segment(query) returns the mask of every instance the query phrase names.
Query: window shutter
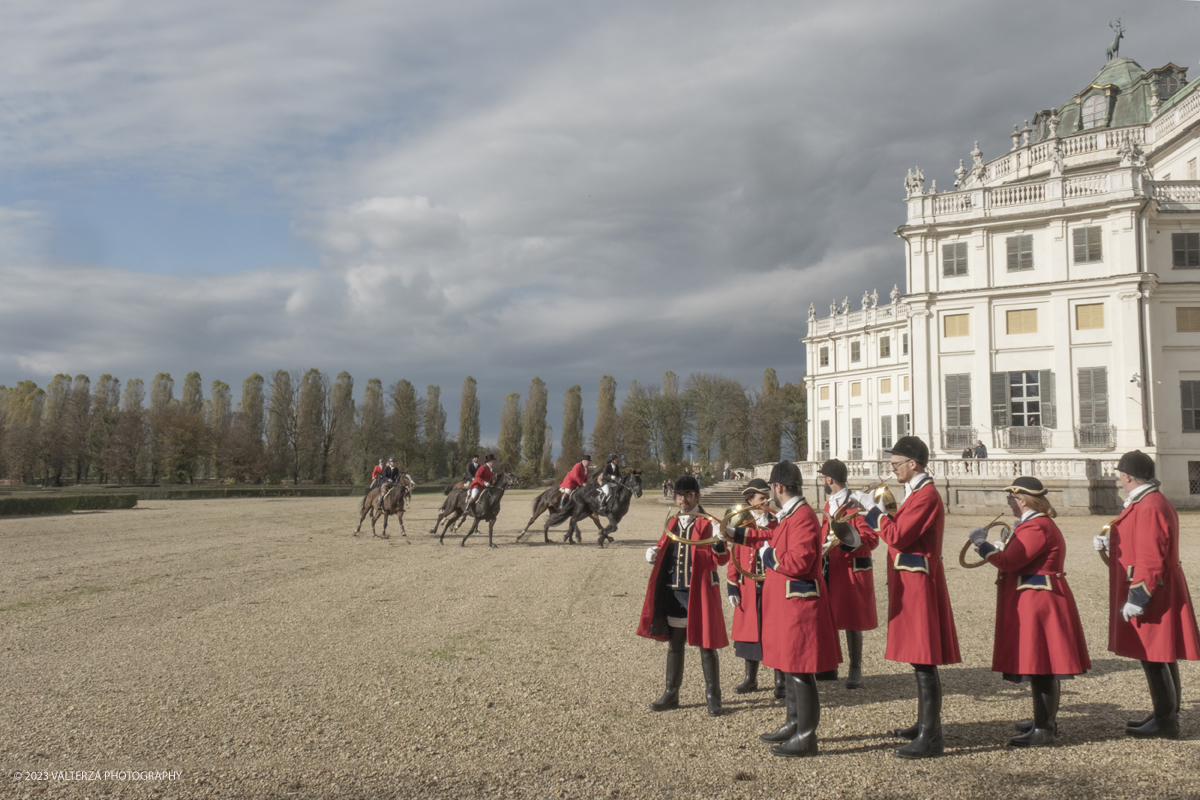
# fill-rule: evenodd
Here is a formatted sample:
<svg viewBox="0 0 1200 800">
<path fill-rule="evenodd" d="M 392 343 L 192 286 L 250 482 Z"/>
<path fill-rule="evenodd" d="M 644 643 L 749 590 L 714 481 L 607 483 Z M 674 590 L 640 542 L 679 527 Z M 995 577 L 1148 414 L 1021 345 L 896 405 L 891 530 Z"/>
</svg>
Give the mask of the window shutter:
<svg viewBox="0 0 1200 800">
<path fill-rule="evenodd" d="M 991 387 L 992 421 L 993 428 L 1009 427 L 1009 419 L 1008 375 L 1004 372 L 992 372 L 990 381 Z"/>
<path fill-rule="evenodd" d="M 958 425 L 958 409 L 957 404 L 958 382 L 958 375 L 945 375 L 945 423 L 947 427 L 954 427 Z"/>
<path fill-rule="evenodd" d="M 1080 425 L 1089 425 L 1094 424 L 1094 399 L 1092 383 L 1092 376 L 1093 370 L 1089 368 L 1080 368 L 1078 372 L 1079 396 L 1079 406 L 1080 410 L 1079 421 Z"/>
<path fill-rule="evenodd" d="M 1102 229 L 1099 225 L 1088 229 L 1088 245 L 1087 260 L 1090 262 L 1097 262 L 1102 260 Z"/>
<path fill-rule="evenodd" d="M 1055 391 L 1053 372 L 1048 370 L 1040 370 L 1039 375 L 1040 399 L 1041 417 L 1042 427 L 1056 429 Z"/>
<path fill-rule="evenodd" d="M 1200 307 L 1176 307 L 1176 318 L 1177 332 L 1200 332 Z"/>
<path fill-rule="evenodd" d="M 1181 407 L 1183 424 L 1182 429 L 1185 432 L 1192 432 L 1196 431 L 1196 421 L 1195 404 L 1192 388 L 1200 382 L 1192 381 L 1181 381 Z"/>
<path fill-rule="evenodd" d="M 1092 386 L 1094 409 L 1094 424 L 1108 424 L 1109 420 L 1108 411 L 1107 367 L 1100 367 L 1092 369 Z"/>
<path fill-rule="evenodd" d="M 1087 228 L 1076 228 L 1072 231 L 1074 255 L 1074 263 L 1083 263 L 1087 261 Z"/>
<path fill-rule="evenodd" d="M 1016 271 L 1020 269 L 1018 239 L 1018 237 L 1013 236 L 1006 239 L 1007 255 L 1007 271 Z"/>
</svg>

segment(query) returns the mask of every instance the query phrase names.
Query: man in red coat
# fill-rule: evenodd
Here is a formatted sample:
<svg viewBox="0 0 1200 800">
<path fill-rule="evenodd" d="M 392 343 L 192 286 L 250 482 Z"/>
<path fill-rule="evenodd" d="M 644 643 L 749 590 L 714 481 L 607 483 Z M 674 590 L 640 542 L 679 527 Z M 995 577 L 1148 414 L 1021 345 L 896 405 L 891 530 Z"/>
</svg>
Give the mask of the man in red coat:
<svg viewBox="0 0 1200 800">
<path fill-rule="evenodd" d="M 590 454 L 584 454 L 581 459 L 566 475 L 560 483 L 560 496 L 559 507 L 569 499 L 574 490 L 588 482 L 589 478 L 589 467 L 591 458 Z"/>
<path fill-rule="evenodd" d="M 868 512 L 853 519 L 860 534 L 876 533 L 888 546 L 889 623 L 885 659 L 912 664 L 916 674 L 919 698 L 917 723 L 908 728 L 893 731 L 896 737 L 912 740 L 910 744 L 893 751 L 897 758 L 914 759 L 940 756 L 944 751 L 941 722 L 942 690 L 937 666 L 961 662 L 942 560 L 942 542 L 945 511 L 942 500 L 926 470 L 929 456 L 928 447 L 916 436 L 900 437 L 890 452 L 891 470 L 908 491 L 893 519 L 866 494 L 855 495 Z"/>
<path fill-rule="evenodd" d="M 879 537 L 873 532 L 861 534 L 861 544 L 854 550 L 841 545 L 831 549 L 825 559 L 825 576 L 829 589 L 835 625 L 838 630 L 845 631 L 849 663 L 849 672 L 846 682 L 846 689 L 856 689 L 862 686 L 862 632 L 876 629 L 878 624 L 871 552 L 878 546 Z M 846 465 L 838 459 L 829 459 L 817 471 L 830 498 L 825 505 L 821 531 L 823 540 L 827 539 L 831 528 L 845 528 L 849 523 L 832 523 L 832 516 L 853 499 L 847 486 L 848 472 Z M 831 678 L 837 680 L 836 670 Z"/>
<path fill-rule="evenodd" d="M 474 514 L 474 504 L 482 490 L 491 486 L 495 479 L 494 466 L 497 459 L 494 454 L 488 454 L 483 465 L 479 466 L 468 488 L 468 511 Z"/>
<path fill-rule="evenodd" d="M 650 705 L 652 711 L 662 711 L 678 707 L 683 672 L 685 643 L 699 647 L 706 686 L 706 704 L 709 717 L 721 714 L 718 649 L 728 646 L 717 568 L 728 563 L 729 551 L 723 542 L 695 546 L 678 543 L 664 532 L 655 545 L 647 550 L 646 557 L 652 568 L 637 632 L 640 636 L 668 643 L 665 692 Z M 682 539 L 703 540 L 717 535 L 708 519 L 698 516 L 700 486 L 694 477 L 684 475 L 675 482 L 675 499 L 680 512 L 668 522 L 668 530 Z"/>
<path fill-rule="evenodd" d="M 775 732 L 761 736 L 760 740 L 777 743 L 770 749 L 773 755 L 788 757 L 808 757 L 818 754 L 817 727 L 821 718 L 816 673 L 835 669 L 841 660 L 841 652 L 822 572 L 822 537 L 815 513 L 802 496 L 800 469 L 788 460 L 774 465 L 768 482 L 780 510 L 777 527 L 771 531 L 770 542 L 762 546 L 760 553 L 766 576 L 763 585 L 763 663 L 784 672 L 787 712 L 785 723 Z M 729 537 L 736 542 L 745 541 L 746 529 L 736 527 Z"/>
<path fill-rule="evenodd" d="M 1140 659 L 1147 679 L 1154 712 L 1144 720 L 1127 723 L 1126 735 L 1144 738 L 1178 738 L 1181 687 L 1177 660 L 1200 660 L 1200 635 L 1179 555 L 1179 527 L 1176 509 L 1158 490 L 1153 459 L 1138 450 L 1124 454 L 1117 464 L 1118 481 L 1128 497 L 1123 512 L 1111 523 L 1108 535 L 1096 537 L 1096 549 L 1109 551 L 1110 587 L 1109 650 L 1121 656 Z"/>
<path fill-rule="evenodd" d="M 774 516 L 769 512 L 770 488 L 764 479 L 754 478 L 741 492 L 751 512 L 755 524 L 746 530 L 743 539 L 744 548 L 735 550 L 731 555 L 727 575 L 727 594 L 733 610 L 732 635 L 735 653 L 745 661 L 745 677 L 743 683 L 734 687 L 735 693 L 740 694 L 756 691 L 759 665 L 762 660 L 762 582 L 745 576 L 736 567 L 740 565 L 746 572 L 756 575 L 763 575 L 763 568 L 757 552 L 761 545 L 769 541 L 771 530 L 778 526 Z M 776 670 L 777 695 L 784 697 L 783 673 Z"/>
</svg>

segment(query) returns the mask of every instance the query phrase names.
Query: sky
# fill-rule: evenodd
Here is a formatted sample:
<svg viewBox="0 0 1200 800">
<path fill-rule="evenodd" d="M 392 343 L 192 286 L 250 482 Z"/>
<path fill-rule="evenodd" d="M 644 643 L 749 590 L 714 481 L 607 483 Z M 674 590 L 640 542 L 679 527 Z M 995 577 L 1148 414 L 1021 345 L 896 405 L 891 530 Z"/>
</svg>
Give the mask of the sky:
<svg viewBox="0 0 1200 800">
<path fill-rule="evenodd" d="M 586 432 L 591 430 L 600 375 L 614 375 L 621 398 L 631 380 L 658 384 L 664 371 L 719 373 L 756 387 L 768 366 L 793 383 L 803 375 L 807 306 L 826 316 L 830 300 L 903 285 L 903 178 L 915 164 L 944 191 L 977 140 L 987 160 L 1009 149 L 1012 125 L 1071 98 L 1103 67 L 1113 19 L 1125 24 L 1120 53 L 1149 69 L 1172 61 L 1200 78 L 1200 3 L 1183 0 L 1012 0 L 1006 3 L 895 0 L 563 3 L 556 0 L 408 0 L 256 1 L 9 0 L 0 6 L 0 385 L 30 379 L 43 386 L 58 372 L 150 379 L 159 371 L 240 385 L 249 374 L 311 368 L 352 374 L 359 394 L 368 378 L 440 385 L 453 434 L 463 378 L 478 380 L 484 438 L 495 441 L 503 396 L 544 379 L 557 438 L 565 390 L 583 386 Z"/>
</svg>

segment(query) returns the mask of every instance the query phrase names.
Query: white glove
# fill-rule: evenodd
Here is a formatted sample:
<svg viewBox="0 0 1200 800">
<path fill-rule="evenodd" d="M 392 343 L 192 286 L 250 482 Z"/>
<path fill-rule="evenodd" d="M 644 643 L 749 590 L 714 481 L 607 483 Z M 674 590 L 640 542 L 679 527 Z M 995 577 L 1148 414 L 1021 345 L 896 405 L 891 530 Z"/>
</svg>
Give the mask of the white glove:
<svg viewBox="0 0 1200 800">
<path fill-rule="evenodd" d="M 740 603 L 740 596 L 733 595 L 728 598 L 730 605 L 735 608 L 739 607 Z"/>
<path fill-rule="evenodd" d="M 869 510 L 877 506 L 877 504 L 872 496 L 864 492 L 852 492 L 851 495 L 852 499 L 858 502 L 865 509 Z"/>
<path fill-rule="evenodd" d="M 971 542 L 973 544 L 977 546 L 987 540 L 987 531 L 977 526 L 968 533 L 968 538 Z"/>
<path fill-rule="evenodd" d="M 659 548 L 657 546 L 653 546 L 648 548 L 646 552 L 646 559 L 648 563 L 653 564 L 656 560 Z"/>
<path fill-rule="evenodd" d="M 761 546 L 758 553 L 760 560 L 764 558 L 766 553 L 772 546 L 768 543 Z"/>
<path fill-rule="evenodd" d="M 724 529 L 724 533 L 731 535 L 736 533 L 736 527 L 731 525 L 727 524 Z"/>
<path fill-rule="evenodd" d="M 1127 602 L 1122 609 L 1121 613 L 1125 621 L 1128 622 L 1134 617 L 1144 614 L 1144 608 Z"/>
<path fill-rule="evenodd" d="M 1109 551 L 1110 539 L 1108 535 L 1096 535 L 1093 539 L 1094 549 L 1097 551 Z"/>
</svg>

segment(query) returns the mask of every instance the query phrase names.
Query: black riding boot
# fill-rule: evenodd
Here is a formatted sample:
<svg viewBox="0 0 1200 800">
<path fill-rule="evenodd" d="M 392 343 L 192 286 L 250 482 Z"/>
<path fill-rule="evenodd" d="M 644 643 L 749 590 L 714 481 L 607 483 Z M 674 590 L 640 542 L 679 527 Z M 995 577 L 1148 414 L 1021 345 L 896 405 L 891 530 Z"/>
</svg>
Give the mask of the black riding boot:
<svg viewBox="0 0 1200 800">
<path fill-rule="evenodd" d="M 783 672 L 777 669 L 774 672 L 774 697 L 777 699 L 786 699 L 786 694 L 784 676 Z"/>
<path fill-rule="evenodd" d="M 682 681 L 686 641 L 686 629 L 671 627 L 668 648 L 666 667 L 665 691 L 659 699 L 651 703 L 650 707 L 652 711 L 661 711 L 679 707 L 679 692 Z"/>
<path fill-rule="evenodd" d="M 862 675 L 861 666 L 863 635 L 861 631 L 848 631 L 846 633 L 847 648 L 849 656 L 849 673 L 845 684 L 847 689 L 856 689 L 862 687 Z"/>
<path fill-rule="evenodd" d="M 758 687 L 757 680 L 759 665 L 759 661 L 745 660 L 745 677 L 742 683 L 734 687 L 735 694 L 742 694 L 757 691 Z"/>
<path fill-rule="evenodd" d="M 1142 661 L 1143 669 L 1146 675 L 1153 706 L 1153 714 L 1151 719 L 1142 726 L 1126 726 L 1126 734 L 1138 738 L 1177 738 L 1179 734 L 1178 711 L 1179 706 L 1177 698 L 1176 684 L 1170 663 Z"/>
<path fill-rule="evenodd" d="M 925 713 L 925 707 L 919 698 L 918 705 L 918 715 L 917 722 L 906 728 L 893 730 L 892 735 L 897 738 L 907 739 L 911 741 L 917 738 Z M 921 685 L 920 672 L 916 673 L 918 688 L 918 697 L 920 698 Z"/>
<path fill-rule="evenodd" d="M 1175 686 L 1176 714 L 1179 713 L 1181 702 L 1181 684 L 1177 662 L 1168 662 L 1172 680 Z M 1126 726 L 1132 728 L 1136 728 L 1144 726 L 1149 723 L 1154 719 L 1154 714 L 1152 713 L 1142 720 L 1134 721 L 1127 721 Z"/>
<path fill-rule="evenodd" d="M 815 674 L 815 680 L 825 682 L 838 680 L 839 676 L 839 671 L 837 667 L 833 669 L 818 673 Z"/>
<path fill-rule="evenodd" d="M 701 663 L 706 685 L 706 698 L 707 712 L 709 716 L 719 716 L 721 712 L 721 697 L 719 660 L 716 648 L 701 648 Z"/>
<path fill-rule="evenodd" d="M 783 675 L 786 715 L 784 724 L 774 732 L 760 735 L 760 741 L 771 743 L 780 743 L 788 741 L 796 732 L 798 725 L 797 696 L 791 683 L 787 678 L 787 674 L 776 670 L 776 675 Z"/>
<path fill-rule="evenodd" d="M 937 666 L 915 664 L 919 695 L 919 719 L 917 736 L 910 744 L 893 751 L 896 757 L 906 759 L 917 759 L 943 756 L 944 750 L 941 721 L 942 691 Z"/>
<path fill-rule="evenodd" d="M 804 757 L 818 755 L 818 743 L 816 733 L 820 717 L 819 695 L 814 674 L 787 673 L 788 690 L 795 699 L 796 730 L 788 740 L 771 748 L 772 755 L 787 757 Z"/>
<path fill-rule="evenodd" d="M 1060 681 L 1051 675 L 1031 676 L 1031 689 L 1033 704 L 1034 718 L 1028 731 L 1022 735 L 1009 740 L 1012 747 L 1042 747 L 1051 746 L 1056 743 L 1057 729 L 1056 719 L 1060 696 Z"/>
</svg>

